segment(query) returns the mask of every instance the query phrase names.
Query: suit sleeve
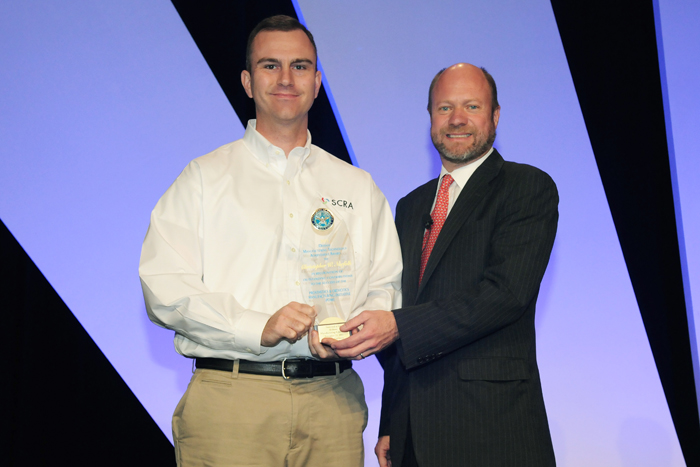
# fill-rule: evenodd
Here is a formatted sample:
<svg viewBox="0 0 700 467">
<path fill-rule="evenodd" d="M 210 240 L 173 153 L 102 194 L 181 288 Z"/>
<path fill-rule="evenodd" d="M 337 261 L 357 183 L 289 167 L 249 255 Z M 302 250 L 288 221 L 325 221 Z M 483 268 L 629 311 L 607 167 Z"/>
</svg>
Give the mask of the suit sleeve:
<svg viewBox="0 0 700 467">
<path fill-rule="evenodd" d="M 445 283 L 446 294 L 434 293 L 439 299 L 395 311 L 400 338 L 397 342 L 398 354 L 406 369 L 411 369 L 474 342 L 499 330 L 518 320 L 536 297 L 553 247 L 558 219 L 558 196 L 555 184 L 546 173 L 529 167 L 504 182 L 499 195 L 491 194 L 496 200 L 491 208 L 495 216 L 488 238 L 480 244 L 488 249 L 487 261 L 480 279 L 473 284 Z M 452 277 L 449 281 L 460 281 L 460 277 Z M 470 261 L 467 256 L 460 261 Z M 443 287 L 439 283 L 433 287 Z"/>
<path fill-rule="evenodd" d="M 389 435 L 390 420 L 393 404 L 396 403 L 401 396 L 400 391 L 405 384 L 405 372 L 401 366 L 397 353 L 396 345 L 392 345 L 375 355 L 383 369 L 384 384 L 383 385 L 379 432 L 378 437 Z M 405 199 L 402 198 L 397 204 L 396 213 L 396 227 L 400 236 L 400 230 L 402 225 L 401 221 L 404 217 Z"/>
</svg>

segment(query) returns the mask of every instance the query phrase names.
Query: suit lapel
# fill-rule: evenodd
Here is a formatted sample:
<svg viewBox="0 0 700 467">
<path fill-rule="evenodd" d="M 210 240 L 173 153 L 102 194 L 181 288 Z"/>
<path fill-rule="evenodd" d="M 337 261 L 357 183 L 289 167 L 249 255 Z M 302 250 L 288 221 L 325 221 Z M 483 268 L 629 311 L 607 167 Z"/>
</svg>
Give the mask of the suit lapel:
<svg viewBox="0 0 700 467">
<path fill-rule="evenodd" d="M 418 289 L 416 295 L 416 300 L 424 288 L 448 247 L 460 229 L 471 215 L 473 211 L 480 203 L 489 190 L 489 184 L 498 174 L 504 162 L 499 153 L 495 150 L 475 172 L 464 187 L 450 212 L 434 246 L 424 272 L 423 280 Z M 418 258 L 418 271 L 420 267 L 420 252 Z"/>
</svg>

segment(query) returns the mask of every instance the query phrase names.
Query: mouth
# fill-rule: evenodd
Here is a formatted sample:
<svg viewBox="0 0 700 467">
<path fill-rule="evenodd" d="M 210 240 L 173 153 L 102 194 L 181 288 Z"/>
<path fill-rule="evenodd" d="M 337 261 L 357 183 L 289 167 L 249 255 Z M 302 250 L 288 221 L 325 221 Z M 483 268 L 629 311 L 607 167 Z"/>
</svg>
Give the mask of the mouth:
<svg viewBox="0 0 700 467">
<path fill-rule="evenodd" d="M 299 97 L 298 96 L 297 94 L 285 93 L 275 93 L 272 95 L 278 98 L 282 98 L 287 99 Z"/>
<path fill-rule="evenodd" d="M 468 133 L 464 134 L 446 134 L 446 137 L 450 139 L 465 139 L 471 137 L 472 135 L 471 133 Z"/>
</svg>

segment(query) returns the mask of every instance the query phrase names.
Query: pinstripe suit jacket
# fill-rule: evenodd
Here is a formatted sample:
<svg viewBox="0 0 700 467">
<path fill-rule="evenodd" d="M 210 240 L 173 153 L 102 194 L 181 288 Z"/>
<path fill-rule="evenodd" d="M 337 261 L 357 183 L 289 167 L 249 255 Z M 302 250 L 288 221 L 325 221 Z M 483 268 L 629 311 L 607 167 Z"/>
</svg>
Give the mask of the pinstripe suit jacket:
<svg viewBox="0 0 700 467">
<path fill-rule="evenodd" d="M 535 306 L 540 284 L 548 262 L 556 233 L 558 196 L 555 184 L 547 174 L 533 167 L 504 161 L 495 150 L 472 176 L 455 203 L 440 233 L 426 267 L 423 283 L 418 283 L 425 214 L 429 213 L 437 188 L 437 178 L 418 188 L 399 201 L 396 211 L 396 222 L 403 254 L 403 307 L 395 312 L 400 339 L 378 356 L 385 372 L 380 435 L 390 435 L 393 467 L 401 466 L 409 416 L 415 452 L 421 467 L 554 466 L 555 461 L 542 394 L 535 349 Z"/>
</svg>

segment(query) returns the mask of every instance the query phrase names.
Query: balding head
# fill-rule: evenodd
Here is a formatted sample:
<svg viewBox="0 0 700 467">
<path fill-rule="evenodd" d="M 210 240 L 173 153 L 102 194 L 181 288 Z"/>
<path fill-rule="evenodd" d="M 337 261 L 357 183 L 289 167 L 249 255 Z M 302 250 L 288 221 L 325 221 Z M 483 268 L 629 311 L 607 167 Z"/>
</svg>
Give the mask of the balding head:
<svg viewBox="0 0 700 467">
<path fill-rule="evenodd" d="M 473 70 L 471 71 L 479 70 L 488 84 L 490 89 L 491 97 L 491 110 L 492 114 L 499 106 L 497 95 L 497 87 L 495 81 L 491 75 L 485 68 L 481 67 L 478 68 L 473 65 L 466 63 L 459 63 L 447 68 L 443 68 L 436 74 L 431 82 L 429 89 L 429 97 L 427 109 L 432 114 L 433 92 L 435 87 L 444 72 L 448 70 Z"/>
</svg>

